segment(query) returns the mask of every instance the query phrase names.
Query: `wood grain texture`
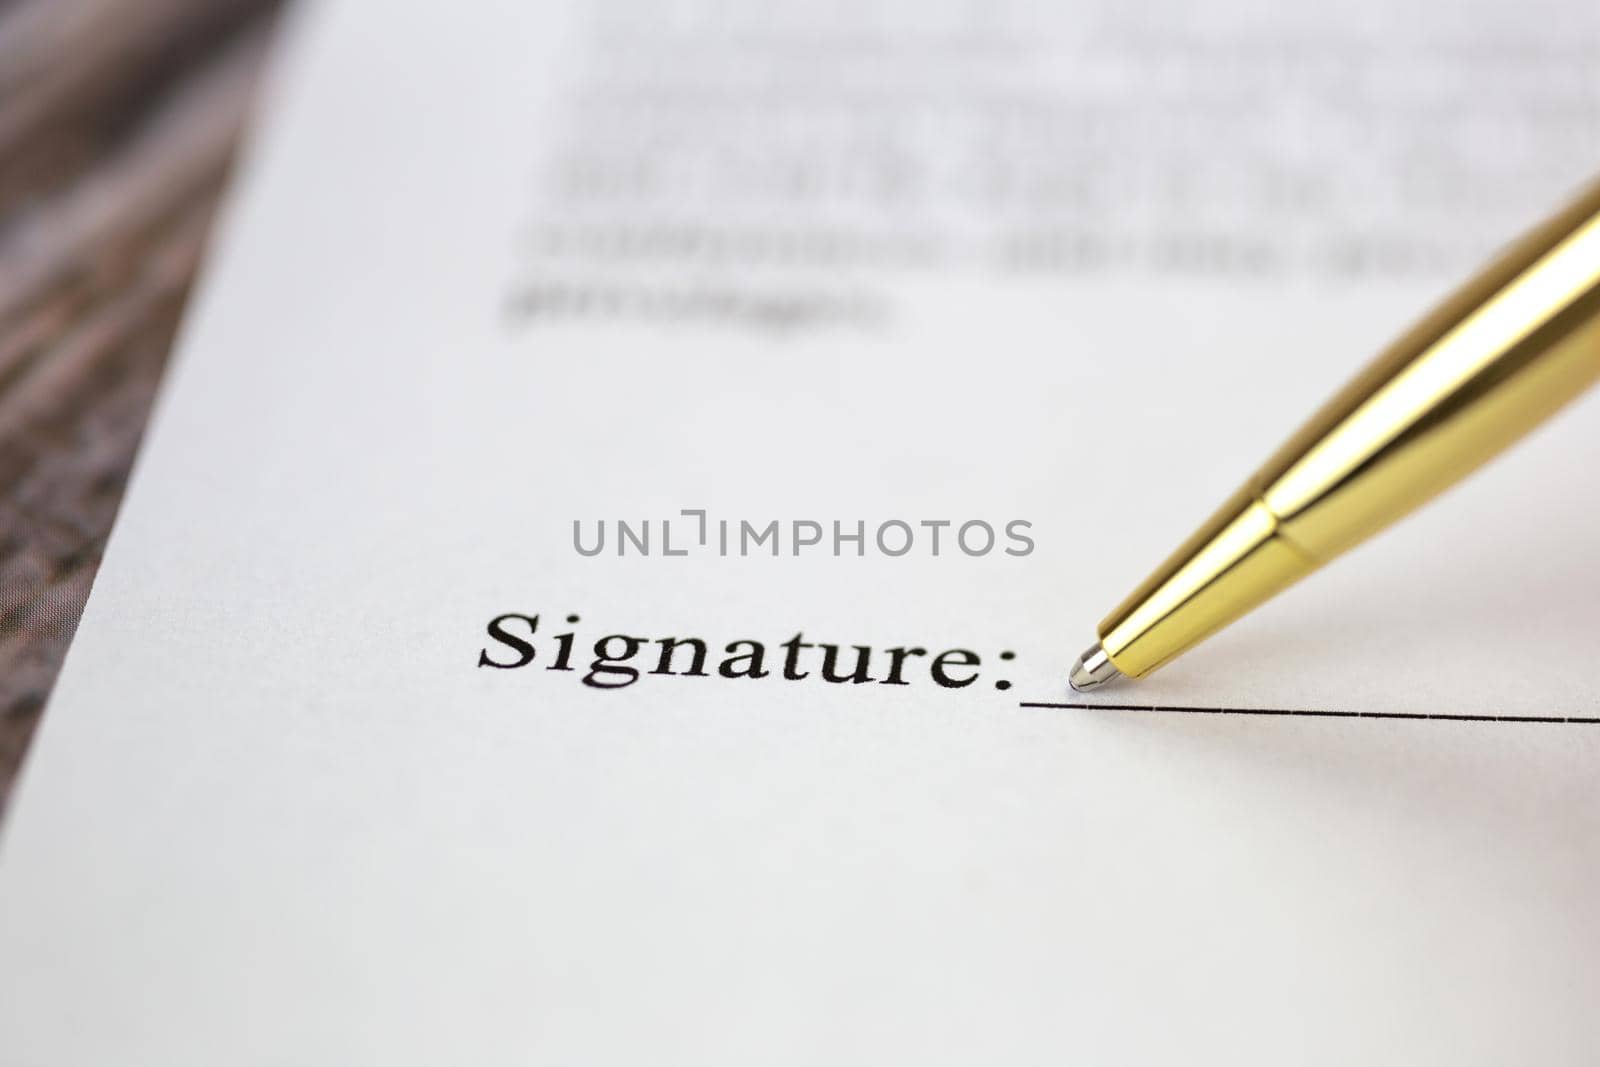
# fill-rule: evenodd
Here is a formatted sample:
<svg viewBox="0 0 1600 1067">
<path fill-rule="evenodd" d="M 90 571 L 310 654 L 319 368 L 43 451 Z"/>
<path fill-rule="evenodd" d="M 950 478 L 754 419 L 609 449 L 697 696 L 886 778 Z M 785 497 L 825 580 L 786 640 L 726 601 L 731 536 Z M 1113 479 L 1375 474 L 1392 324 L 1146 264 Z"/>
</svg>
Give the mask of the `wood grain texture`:
<svg viewBox="0 0 1600 1067">
<path fill-rule="evenodd" d="M 23 0 L 0 6 L 0 810 L 4 804 L 89 592 L 247 110 L 275 13 L 276 0 Z"/>
</svg>

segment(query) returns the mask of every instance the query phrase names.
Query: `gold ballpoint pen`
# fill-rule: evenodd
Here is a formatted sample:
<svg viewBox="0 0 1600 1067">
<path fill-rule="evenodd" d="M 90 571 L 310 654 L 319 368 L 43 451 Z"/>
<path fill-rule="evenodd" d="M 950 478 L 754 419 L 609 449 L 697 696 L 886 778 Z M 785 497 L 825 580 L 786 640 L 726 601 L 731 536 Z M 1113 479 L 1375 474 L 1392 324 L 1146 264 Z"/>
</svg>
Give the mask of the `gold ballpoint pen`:
<svg viewBox="0 0 1600 1067">
<path fill-rule="evenodd" d="M 1079 658 L 1068 677 L 1073 689 L 1089 690 L 1119 676 L 1142 678 L 1303 577 L 1446 489 L 1520 438 L 1600 378 L 1600 184 L 1595 184 L 1557 215 L 1524 237 L 1400 338 L 1322 407 L 1212 517 L 1099 624 L 1097 642 Z"/>
</svg>

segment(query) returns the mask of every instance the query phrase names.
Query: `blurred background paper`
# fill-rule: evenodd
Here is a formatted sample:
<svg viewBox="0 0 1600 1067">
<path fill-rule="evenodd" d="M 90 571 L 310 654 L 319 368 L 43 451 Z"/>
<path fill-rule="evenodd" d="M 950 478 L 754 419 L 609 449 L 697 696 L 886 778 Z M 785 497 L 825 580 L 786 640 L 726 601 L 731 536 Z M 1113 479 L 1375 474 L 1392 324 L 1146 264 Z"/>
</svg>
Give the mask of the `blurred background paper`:
<svg viewBox="0 0 1600 1067">
<path fill-rule="evenodd" d="M 1163 715 L 1024 706 L 1065 700 L 1065 671 L 1095 620 L 1321 399 L 1450 283 L 1600 168 L 1600 11 L 1589 4 L 1274 5 L 393 3 L 337 0 L 299 8 L 94 594 L 8 818 L 0 858 L 0 1064 L 561 1063 L 1583 1063 L 1597 1033 L 1600 726 Z M 1212 708 L 1596 718 L 1600 508 L 1588 467 L 1600 436 L 1593 397 L 1467 485 L 1152 678 L 1104 699 Z M 984 665 L 968 688 L 757 679 L 650 677 L 606 693 L 544 667 L 567 616 L 583 644 L 605 634 L 972 650 Z M 1027 520 L 1030 554 L 579 555 L 572 524 L 677 517 L 685 508 L 736 521 Z M 488 620 L 507 611 L 541 615 L 540 659 L 522 671 L 478 668 Z"/>
</svg>

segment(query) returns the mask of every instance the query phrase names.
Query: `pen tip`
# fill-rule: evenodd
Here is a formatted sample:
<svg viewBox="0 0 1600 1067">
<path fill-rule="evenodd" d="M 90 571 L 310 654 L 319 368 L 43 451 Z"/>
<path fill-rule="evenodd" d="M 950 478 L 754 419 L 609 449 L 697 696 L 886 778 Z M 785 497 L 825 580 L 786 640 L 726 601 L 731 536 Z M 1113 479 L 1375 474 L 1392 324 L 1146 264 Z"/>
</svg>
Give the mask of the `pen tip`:
<svg viewBox="0 0 1600 1067">
<path fill-rule="evenodd" d="M 1078 692 L 1086 692 L 1097 688 L 1109 681 L 1121 676 L 1098 642 L 1083 653 L 1077 660 L 1069 674 L 1069 683 L 1072 689 Z"/>
</svg>

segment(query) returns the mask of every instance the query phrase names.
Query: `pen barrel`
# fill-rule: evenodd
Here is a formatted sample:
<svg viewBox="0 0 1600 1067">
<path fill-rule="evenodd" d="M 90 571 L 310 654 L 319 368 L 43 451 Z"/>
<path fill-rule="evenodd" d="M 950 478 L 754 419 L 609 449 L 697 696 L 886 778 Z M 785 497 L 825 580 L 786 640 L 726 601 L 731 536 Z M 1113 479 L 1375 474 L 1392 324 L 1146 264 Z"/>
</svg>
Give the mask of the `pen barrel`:
<svg viewBox="0 0 1600 1067">
<path fill-rule="evenodd" d="M 1099 625 L 1100 644 L 1119 671 L 1134 678 L 1146 675 L 1328 561 L 1416 508 L 1498 454 L 1600 378 L 1600 185 L 1595 185 L 1561 213 L 1528 235 L 1406 333 L 1325 405 L 1218 511 Z"/>
</svg>

